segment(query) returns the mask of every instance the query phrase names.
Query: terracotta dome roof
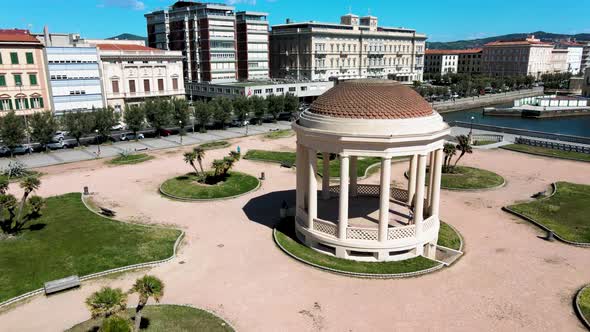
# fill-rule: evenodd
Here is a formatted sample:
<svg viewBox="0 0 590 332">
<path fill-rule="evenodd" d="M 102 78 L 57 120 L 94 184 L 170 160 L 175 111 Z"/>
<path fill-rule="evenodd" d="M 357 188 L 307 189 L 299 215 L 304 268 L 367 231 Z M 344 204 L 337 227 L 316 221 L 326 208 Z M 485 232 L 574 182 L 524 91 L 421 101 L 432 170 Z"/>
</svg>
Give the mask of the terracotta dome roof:
<svg viewBox="0 0 590 332">
<path fill-rule="evenodd" d="M 369 119 L 405 119 L 431 116 L 434 112 L 430 104 L 411 88 L 393 80 L 365 79 L 361 80 L 352 80 L 341 82 L 318 98 L 311 106 L 309 112 L 325 116 L 340 118 Z"/>
</svg>

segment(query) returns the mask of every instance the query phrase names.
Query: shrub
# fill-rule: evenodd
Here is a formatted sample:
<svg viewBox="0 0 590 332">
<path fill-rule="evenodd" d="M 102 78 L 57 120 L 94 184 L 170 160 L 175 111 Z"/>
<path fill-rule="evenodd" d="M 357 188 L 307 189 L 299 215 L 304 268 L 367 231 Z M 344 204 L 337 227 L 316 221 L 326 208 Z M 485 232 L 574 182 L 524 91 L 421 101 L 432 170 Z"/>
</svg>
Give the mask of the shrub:
<svg viewBox="0 0 590 332">
<path fill-rule="evenodd" d="M 1 174 L 10 178 L 16 177 L 17 178 L 26 176 L 29 172 L 28 171 L 23 163 L 17 160 L 14 160 L 9 162 L 8 166 L 4 167 Z"/>
<path fill-rule="evenodd" d="M 103 321 L 100 331 L 103 332 L 131 332 L 131 326 L 129 320 L 117 315 L 113 315 Z"/>
<path fill-rule="evenodd" d="M 43 198 L 39 196 L 34 195 L 29 198 L 29 204 L 31 209 L 31 213 L 34 215 L 39 215 L 39 214 L 45 203 Z"/>
</svg>

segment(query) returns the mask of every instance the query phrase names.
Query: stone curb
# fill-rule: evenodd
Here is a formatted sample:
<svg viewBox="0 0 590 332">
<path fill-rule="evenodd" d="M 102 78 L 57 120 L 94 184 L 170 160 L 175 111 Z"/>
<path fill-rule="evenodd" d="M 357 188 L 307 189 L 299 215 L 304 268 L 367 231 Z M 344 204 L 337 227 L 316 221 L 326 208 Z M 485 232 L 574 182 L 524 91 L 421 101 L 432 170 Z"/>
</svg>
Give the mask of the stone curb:
<svg viewBox="0 0 590 332">
<path fill-rule="evenodd" d="M 173 255 L 162 260 L 135 264 L 99 272 L 80 277 L 80 281 L 86 281 L 95 278 L 104 276 L 109 274 L 123 272 L 140 268 L 145 268 L 158 266 L 159 264 L 167 262 L 175 258 L 177 254 L 178 247 L 185 234 L 184 230 L 176 229 L 180 231 L 181 233 L 176 240 L 173 249 Z M 44 293 L 44 288 L 40 288 L 29 292 L 7 300 L 0 303 L 0 308 L 4 307 L 39 294 Z M 104 216 L 95 211 L 89 207 L 83 198 L 83 193 L 81 199 L 85 207 L 91 212 L 107 219 L 119 222 L 146 227 L 166 229 L 175 229 L 173 228 L 135 223 L 131 223 Z"/>
<path fill-rule="evenodd" d="M 555 238 L 560 241 L 566 244 L 578 247 L 586 248 L 590 248 L 590 243 L 569 241 L 563 238 L 551 229 L 540 223 L 534 219 L 519 213 L 513 210 L 509 206 L 505 206 L 501 209 L 506 212 L 514 215 L 532 223 L 542 229 L 548 232 L 552 232 Z M 547 197 L 541 199 L 546 199 L 552 197 L 557 191 L 557 184 L 552 182 L 553 193 Z"/>
<path fill-rule="evenodd" d="M 588 163 L 590 163 L 590 161 L 577 159 L 568 157 L 551 156 L 539 153 L 524 151 L 508 148 L 505 146 L 501 146 L 498 148 L 503 149 L 509 151 L 526 154 L 543 157 L 557 159 L 573 161 Z"/>
<path fill-rule="evenodd" d="M 467 189 L 455 188 L 445 187 L 441 185 L 441 189 L 448 190 L 448 191 L 467 192 L 482 192 L 496 190 L 506 186 L 507 182 L 505 178 L 497 173 L 493 173 L 501 177 L 502 177 L 503 181 L 502 184 L 493 187 L 472 189 L 466 188 Z M 409 179 L 408 171 L 404 171 L 404 178 Z"/>
<path fill-rule="evenodd" d="M 179 197 L 171 194 L 167 193 L 162 189 L 163 183 L 159 186 L 159 192 L 164 196 L 170 199 L 186 202 L 208 202 L 215 201 L 228 200 L 240 197 L 249 194 L 258 190 L 262 185 L 261 179 L 255 178 L 259 181 L 256 187 L 246 192 L 232 196 L 216 198 L 206 199 L 196 199 Z M 245 174 L 247 173 L 242 173 Z"/>
<path fill-rule="evenodd" d="M 404 278 L 415 277 L 434 272 L 444 267 L 444 264 L 439 262 L 439 264 L 431 268 L 419 271 L 405 273 L 391 274 L 379 274 L 359 273 L 339 270 L 327 267 L 322 266 L 308 261 L 296 256 L 287 250 L 281 245 L 277 239 L 276 234 L 276 229 L 273 229 L 273 238 L 276 245 L 284 252 L 289 256 L 300 262 L 313 267 L 317 269 L 333 273 L 339 275 L 350 277 L 360 278 L 367 279 L 395 279 Z"/>
<path fill-rule="evenodd" d="M 590 330 L 590 320 L 589 322 L 590 317 L 586 318 L 582 312 L 579 302 L 581 297 L 582 293 L 587 290 L 590 291 L 590 285 L 586 285 L 579 290 L 578 291 L 574 299 L 574 308 L 575 310 L 577 315 L 588 330 Z"/>
</svg>

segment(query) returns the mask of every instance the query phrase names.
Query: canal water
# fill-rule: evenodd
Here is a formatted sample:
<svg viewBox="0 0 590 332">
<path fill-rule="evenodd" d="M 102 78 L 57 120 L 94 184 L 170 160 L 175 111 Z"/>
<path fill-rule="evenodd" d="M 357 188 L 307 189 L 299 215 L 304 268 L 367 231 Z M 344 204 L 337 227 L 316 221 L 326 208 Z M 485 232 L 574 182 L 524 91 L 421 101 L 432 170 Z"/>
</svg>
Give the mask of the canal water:
<svg viewBox="0 0 590 332">
<path fill-rule="evenodd" d="M 457 121 L 470 122 L 473 115 L 474 123 L 522 129 L 575 136 L 590 137 L 590 116 L 583 116 L 556 118 L 549 118 L 541 119 L 513 117 L 483 116 L 483 107 L 461 111 L 450 112 L 441 114 L 446 122 Z M 511 107 L 512 103 L 504 104 L 494 105 L 491 107 Z"/>
</svg>

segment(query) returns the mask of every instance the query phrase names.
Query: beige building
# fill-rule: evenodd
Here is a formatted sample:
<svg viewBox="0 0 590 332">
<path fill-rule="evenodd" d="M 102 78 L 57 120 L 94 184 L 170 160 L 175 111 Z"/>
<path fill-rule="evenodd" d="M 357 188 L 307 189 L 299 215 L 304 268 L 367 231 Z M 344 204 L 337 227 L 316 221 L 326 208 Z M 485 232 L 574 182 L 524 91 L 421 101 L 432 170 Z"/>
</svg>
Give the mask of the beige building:
<svg viewBox="0 0 590 332">
<path fill-rule="evenodd" d="M 567 61 L 568 57 L 568 49 L 565 49 L 557 48 L 552 50 L 551 63 L 551 70 L 556 73 L 568 72 L 568 65 Z"/>
<path fill-rule="evenodd" d="M 501 41 L 492 42 L 484 45 L 483 52 L 482 72 L 489 75 L 500 76 L 531 75 L 538 78 L 543 74 L 553 72 L 552 54 L 553 54 L 554 45 L 550 43 L 542 42 L 532 36 L 523 40 Z"/>
<path fill-rule="evenodd" d="M 481 71 L 482 49 L 466 49 L 464 50 L 426 50 L 425 57 L 425 62 L 424 73 L 436 73 L 440 74 L 457 73 L 480 73 Z"/>
<path fill-rule="evenodd" d="M 358 17 L 352 13 L 341 17 L 341 24 L 313 22 L 288 23 L 273 26 L 270 36 L 270 51 L 271 77 L 304 80 L 356 79 L 370 77 L 395 79 L 402 82 L 422 81 L 426 36 L 411 29 L 383 27 L 378 26 L 378 18 L 373 16 Z"/>
<path fill-rule="evenodd" d="M 25 115 L 44 110 L 51 110 L 51 104 L 46 73 L 46 61 L 43 50 L 43 45 L 26 30 L 0 30 L 0 114 L 13 109 L 20 115 Z"/>
<path fill-rule="evenodd" d="M 166 51 L 147 47 L 135 44 L 107 44 L 105 39 L 104 43 L 96 44 L 99 51 L 104 91 L 108 105 L 118 110 L 123 110 L 126 104 L 135 104 L 143 102 L 149 98 L 185 98 L 185 90 L 183 82 L 183 75 L 182 54 L 178 51 Z"/>
</svg>

